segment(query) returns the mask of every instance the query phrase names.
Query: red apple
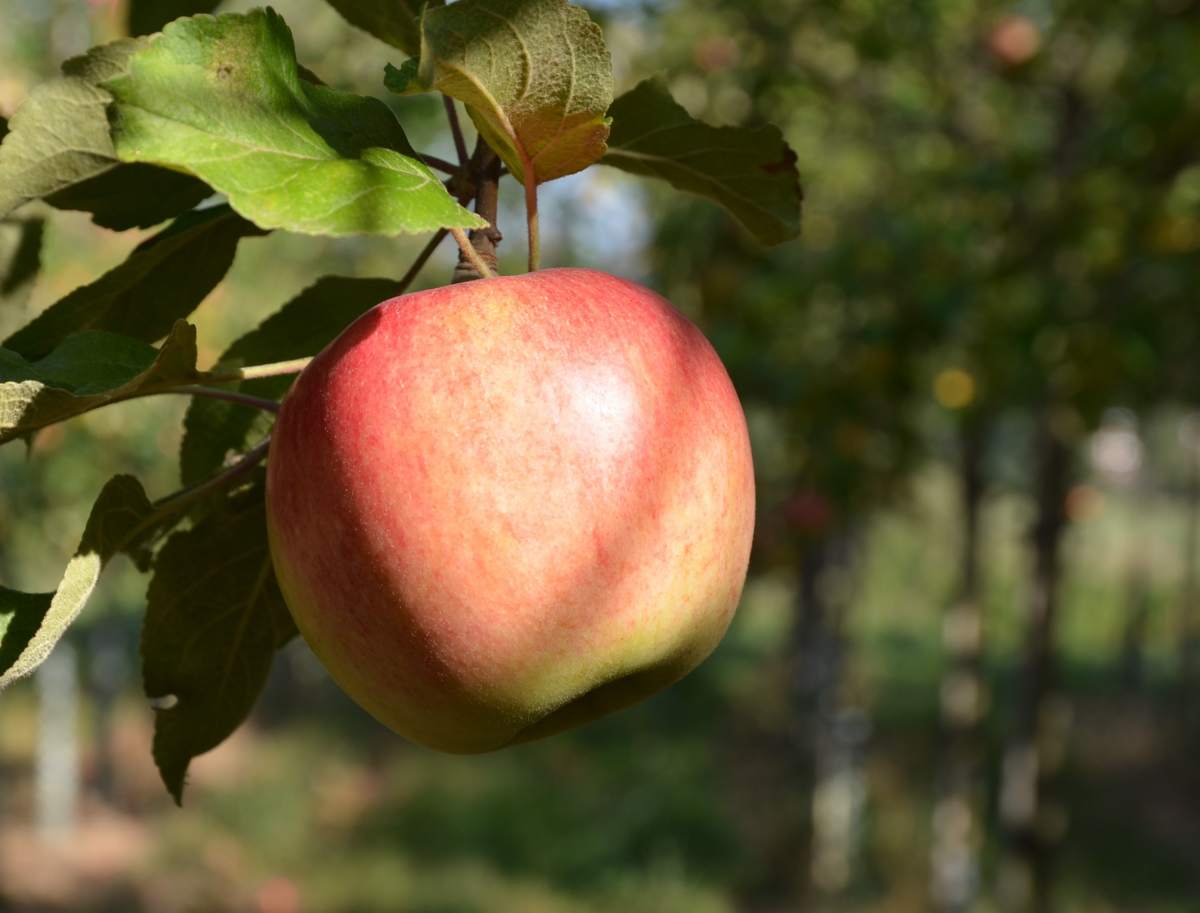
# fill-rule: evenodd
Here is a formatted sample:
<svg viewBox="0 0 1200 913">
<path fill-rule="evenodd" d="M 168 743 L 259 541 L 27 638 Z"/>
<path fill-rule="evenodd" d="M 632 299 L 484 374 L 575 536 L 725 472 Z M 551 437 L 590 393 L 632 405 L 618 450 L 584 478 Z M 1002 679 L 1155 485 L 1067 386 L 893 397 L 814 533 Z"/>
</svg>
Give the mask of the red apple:
<svg viewBox="0 0 1200 913">
<path fill-rule="evenodd" d="M 451 752 L 482 752 L 557 732 L 638 701 L 684 676 L 714 649 L 732 617 L 744 582 L 754 523 L 754 478 L 744 414 L 721 361 L 701 333 L 666 301 L 643 287 L 592 270 L 562 269 L 471 282 L 394 298 L 362 316 L 308 366 L 283 404 L 270 449 L 267 500 L 271 550 L 281 589 L 304 637 L 341 686 L 381 722 L 414 741 Z"/>
</svg>

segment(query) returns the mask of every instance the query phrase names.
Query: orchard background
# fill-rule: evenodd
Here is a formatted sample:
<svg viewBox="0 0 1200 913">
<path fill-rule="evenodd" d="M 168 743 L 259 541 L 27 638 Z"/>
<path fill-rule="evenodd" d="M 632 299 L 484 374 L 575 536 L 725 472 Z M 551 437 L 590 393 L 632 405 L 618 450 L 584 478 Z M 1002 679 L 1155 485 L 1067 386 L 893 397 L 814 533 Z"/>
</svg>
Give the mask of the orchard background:
<svg viewBox="0 0 1200 913">
<path fill-rule="evenodd" d="M 757 463 L 759 524 L 749 583 L 735 624 L 716 656 L 677 686 L 639 707 L 551 740 L 472 759 L 434 755 L 391 736 L 341 695 L 298 641 L 281 653 L 247 727 L 192 764 L 184 808 L 172 805 L 148 752 L 154 723 L 139 681 L 138 643 L 147 579 L 120 558 L 47 664 L 0 696 L 0 911 L 365 911 L 632 911 L 935 910 L 1194 911 L 1200 897 L 1200 609 L 1196 570 L 1200 501 L 1196 280 L 1200 275 L 1199 4 L 1194 2 L 839 2 L 692 0 L 646 4 L 608 0 L 587 5 L 611 49 L 618 95 L 657 72 L 689 114 L 715 125 L 778 124 L 797 155 L 806 195 L 802 237 L 764 249 L 722 209 L 602 166 L 542 187 L 542 265 L 593 265 L 657 288 L 703 327 L 724 359 L 748 409 Z M 161 396 L 109 407 L 0 450 L 0 584 L 29 592 L 54 587 L 106 480 L 129 471 L 155 494 L 176 489 L 185 399 Z M 427 238 L 321 238 L 281 233 L 241 239 L 230 272 L 193 315 L 203 365 L 323 275 L 400 277 Z M 31 203 L 1 226 L 0 337 L 124 260 L 152 231 L 108 232 L 83 215 Z M 388 95 L 380 68 L 405 56 L 350 26 L 319 0 L 279 0 L 302 62 L 331 86 L 386 100 L 416 148 L 451 160 L 455 152 L 437 97 Z M 129 10 L 112 2 L 0 0 L 0 116 L 8 117 L 69 58 L 126 33 Z M 525 265 L 521 187 L 502 184 L 500 270 L 518 273 Z M 447 240 L 417 278 L 420 287 L 447 283 L 456 259 Z M 41 272 L 9 269 L 16 249 L 40 240 Z"/>
</svg>

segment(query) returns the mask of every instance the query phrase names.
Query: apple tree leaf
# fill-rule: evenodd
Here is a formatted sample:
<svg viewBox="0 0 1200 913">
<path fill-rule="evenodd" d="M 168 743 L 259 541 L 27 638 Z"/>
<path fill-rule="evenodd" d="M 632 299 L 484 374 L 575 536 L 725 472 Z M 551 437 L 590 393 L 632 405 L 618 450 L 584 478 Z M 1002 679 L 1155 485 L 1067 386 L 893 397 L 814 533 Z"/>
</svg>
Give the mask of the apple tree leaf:
<svg viewBox="0 0 1200 913">
<path fill-rule="evenodd" d="M 223 279 L 233 262 L 238 243 L 243 238 L 264 233 L 223 205 L 186 213 L 162 231 L 139 245 L 124 262 L 93 282 L 67 295 L 1 344 L 27 358 L 41 358 L 72 333 L 85 329 L 106 330 L 151 343 L 169 332 L 176 321 L 190 315 Z"/>
<path fill-rule="evenodd" d="M 237 340 L 221 356 L 217 365 L 230 367 L 300 358 L 315 354 L 328 345 L 350 323 L 373 306 L 400 293 L 399 283 L 389 279 L 323 277 L 254 329 Z M 219 400 L 194 398 L 184 420 L 185 431 L 180 454 L 181 479 L 185 485 L 196 484 L 221 468 L 228 452 L 242 452 L 255 430 L 266 432 L 269 419 L 252 410 Z M 232 388 L 262 398 L 280 399 L 295 378 L 284 376 L 247 380 Z"/>
<path fill-rule="evenodd" d="M 177 18 L 211 12 L 220 4 L 221 0 L 129 0 L 127 15 L 128 30 L 130 35 L 140 36 L 158 32 L 166 25 Z"/>
<path fill-rule="evenodd" d="M 112 145 L 106 109 L 112 97 L 96 83 L 119 74 L 143 42 L 127 39 L 93 49 L 86 55 L 66 61 L 62 77 L 36 86 L 8 124 L 8 131 L 0 145 L 0 217 L 32 200 L 42 198 L 58 208 L 90 212 L 97 224 L 117 230 L 154 225 L 194 207 L 213 192 L 196 178 L 148 165 L 123 165 Z"/>
<path fill-rule="evenodd" d="M 605 114 L 614 97 L 611 59 L 600 28 L 582 7 L 560 0 L 461 0 L 453 4 L 426 10 L 421 22 L 420 58 L 387 69 L 386 86 L 398 94 L 437 90 L 464 102 L 476 127 L 520 181 L 528 163 L 539 183 L 579 171 L 603 156 L 610 126 Z"/>
<path fill-rule="evenodd" d="M 144 559 L 143 550 L 147 543 L 180 516 L 176 510 L 152 506 L 139 482 L 131 476 L 118 475 L 105 485 L 93 507 L 79 546 L 66 568 L 55 593 L 31 594 L 0 588 L 0 689 L 33 671 L 46 657 L 81 611 L 94 589 L 104 567 L 118 553 L 127 552 L 137 560 Z"/>
<path fill-rule="evenodd" d="M 179 320 L 159 350 L 135 339 L 101 331 L 85 331 L 69 336 L 48 355 L 32 363 L 13 351 L 0 348 L 0 445 L 34 431 L 103 406 L 165 388 L 184 385 L 196 380 L 196 328 Z"/>
<path fill-rule="evenodd" d="M 159 164 L 190 172 L 226 195 L 232 208 L 261 227 L 324 235 L 417 233 L 445 227 L 481 227 L 487 223 L 458 204 L 430 169 L 417 158 L 394 115 L 382 102 L 306 82 L 299 73 L 291 33 L 278 15 L 267 8 L 241 15 L 201 16 L 175 21 L 131 58 L 127 71 L 102 84 L 116 99 L 110 111 L 115 145 L 121 160 Z"/>
<path fill-rule="evenodd" d="M 349 23 L 410 55 L 418 55 L 420 44 L 419 19 L 423 0 L 327 0 Z"/>
<path fill-rule="evenodd" d="M 41 266 L 41 255 L 45 224 L 41 218 L 23 218 L 19 219 L 0 220 L 0 308 L 21 300 L 30 289 Z M 6 314 L 0 312 L 0 327 L 4 326 Z"/>
<path fill-rule="evenodd" d="M 156 557 L 142 639 L 143 681 L 146 695 L 157 704 L 153 756 L 169 792 L 180 803 L 190 760 L 220 744 L 248 715 L 265 682 L 274 653 L 297 632 L 278 588 L 268 549 L 263 488 L 259 486 L 228 502 L 229 510 L 210 515 L 190 529 L 171 535 Z"/>
<path fill-rule="evenodd" d="M 802 196 L 795 156 L 776 126 L 742 127 L 712 127 L 691 117 L 671 96 L 661 79 L 649 79 L 616 100 L 611 108 L 612 130 L 602 163 L 639 175 L 664 179 L 673 187 L 715 200 L 733 214 L 761 243 L 775 245 L 799 234 Z"/>
</svg>

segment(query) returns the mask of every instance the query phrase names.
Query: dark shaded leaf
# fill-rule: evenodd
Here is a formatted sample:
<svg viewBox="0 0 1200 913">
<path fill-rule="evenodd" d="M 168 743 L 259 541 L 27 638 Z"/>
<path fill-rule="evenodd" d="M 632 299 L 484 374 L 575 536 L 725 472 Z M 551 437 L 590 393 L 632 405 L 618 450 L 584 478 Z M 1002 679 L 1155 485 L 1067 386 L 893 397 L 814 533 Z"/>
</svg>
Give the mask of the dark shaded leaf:
<svg viewBox="0 0 1200 913">
<path fill-rule="evenodd" d="M 421 8 L 424 4 L 419 0 L 327 0 L 348 22 L 383 41 L 412 55 L 418 54 L 420 43 L 419 21 Z"/>
<path fill-rule="evenodd" d="M 64 63 L 64 77 L 36 86 L 8 125 L 9 131 L 0 148 L 0 217 L 31 200 L 41 198 L 60 208 L 89 211 L 98 224 L 117 230 L 154 225 L 193 207 L 212 192 L 196 178 L 150 166 L 127 166 L 119 162 L 111 140 L 106 109 L 112 97 L 95 83 L 119 74 L 142 42 L 127 39 L 93 49 L 86 55 Z"/>
<path fill-rule="evenodd" d="M 187 769 L 192 759 L 218 745 L 244 721 L 264 685 L 275 651 L 294 636 L 296 630 L 277 586 L 268 548 L 262 486 L 243 494 L 229 511 L 210 516 L 191 529 L 171 536 L 158 555 L 148 594 L 148 608 L 141 640 L 145 694 L 162 707 L 156 713 L 153 755 L 166 786 L 177 802 L 181 802 Z"/>
<path fill-rule="evenodd" d="M 776 244 L 799 234 L 802 196 L 795 153 L 787 146 L 778 128 L 770 125 L 748 128 L 710 126 L 692 118 L 671 96 L 661 80 L 651 78 L 616 100 L 611 109 L 613 124 L 608 149 L 601 162 L 641 176 L 661 178 L 675 188 L 713 199 L 728 210 L 763 244 Z"/>
<path fill-rule="evenodd" d="M 177 18 L 212 12 L 220 4 L 221 0 L 129 0 L 127 19 L 129 34 L 135 36 L 146 35 L 160 31 L 167 24 Z"/>
<path fill-rule="evenodd" d="M 382 279 L 325 277 L 300 294 L 262 324 L 233 343 L 220 358 L 219 365 L 233 367 L 274 362 L 313 355 L 329 344 L 349 323 L 376 304 L 400 293 L 400 287 L 395 281 Z M 256 426 L 270 421 L 262 415 L 237 405 L 216 400 L 195 398 L 192 402 L 185 418 L 185 433 L 181 447 L 180 466 L 183 484 L 196 484 L 221 468 L 228 453 L 243 451 Z M 249 394 L 270 399 L 280 399 L 295 378 L 288 376 L 244 380 L 236 389 Z"/>
<path fill-rule="evenodd" d="M 173 510 L 157 510 L 148 500 L 140 483 L 131 476 L 120 475 L 110 480 L 101 492 L 92 510 L 77 551 L 66 567 L 62 580 L 54 594 L 28 594 L 0 588 L 0 689 L 31 672 L 42 662 L 78 615 L 93 591 L 104 567 L 117 553 L 126 552 L 136 556 L 140 548 L 179 515 Z"/>
<path fill-rule="evenodd" d="M 139 245 L 126 261 L 94 282 L 73 291 L 5 341 L 2 346 L 33 360 L 45 355 L 72 333 L 86 329 L 103 330 L 150 342 L 163 337 L 177 321 L 190 315 L 219 283 L 232 264 L 240 239 L 264 233 L 223 205 L 184 214 L 163 231 Z"/>
<path fill-rule="evenodd" d="M 24 295 L 29 289 L 41 266 L 41 255 L 44 232 L 44 223 L 42 219 L 31 218 L 0 221 L 0 306 L 8 304 Z M 0 326 L 3 320 L 0 316 Z"/>
</svg>

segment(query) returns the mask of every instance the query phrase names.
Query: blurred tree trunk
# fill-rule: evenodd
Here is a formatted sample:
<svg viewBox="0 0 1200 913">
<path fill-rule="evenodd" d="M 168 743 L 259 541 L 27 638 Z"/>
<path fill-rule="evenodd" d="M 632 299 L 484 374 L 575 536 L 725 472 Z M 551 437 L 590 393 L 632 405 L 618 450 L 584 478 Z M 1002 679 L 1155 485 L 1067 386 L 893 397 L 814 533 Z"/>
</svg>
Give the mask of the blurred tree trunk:
<svg viewBox="0 0 1200 913">
<path fill-rule="evenodd" d="M 94 706 L 94 743 L 96 747 L 96 761 L 92 781 L 96 794 L 109 805 L 117 805 L 121 800 L 117 790 L 118 780 L 114 753 L 115 709 L 120 692 L 130 680 L 129 665 L 130 648 L 120 619 L 111 616 L 95 625 L 88 638 L 87 649 L 89 660 L 88 690 Z"/>
<path fill-rule="evenodd" d="M 1200 544 L 1200 438 L 1200 415 L 1194 413 L 1187 418 L 1182 433 L 1186 454 L 1187 476 L 1185 502 L 1185 528 L 1183 540 L 1183 557 L 1184 573 L 1181 600 L 1180 663 L 1180 688 L 1182 705 L 1190 723 L 1195 726 L 1200 713 L 1196 706 L 1197 676 L 1200 669 L 1200 582 L 1198 578 L 1197 549 Z"/>
<path fill-rule="evenodd" d="M 843 629 L 849 598 L 843 579 L 853 558 L 853 536 L 843 530 L 806 548 L 800 564 L 797 622 L 794 635 L 796 728 L 795 733 L 797 783 L 809 799 L 806 820 L 799 824 L 798 896 L 810 900 L 814 894 L 835 896 L 847 888 L 856 874 L 865 804 L 864 764 L 869 725 L 865 712 L 849 698 L 843 686 L 846 649 Z"/>
<path fill-rule="evenodd" d="M 1032 531 L 1033 568 L 1028 605 L 1025 657 L 1019 681 L 1013 731 L 1003 764 L 999 811 L 1006 838 L 1005 856 L 1000 875 L 999 893 L 1005 909 L 1046 913 L 1053 909 L 1053 866 L 1057 847 L 1066 829 L 1066 814 L 1055 794 L 1056 781 L 1065 759 L 1069 710 L 1058 694 L 1055 645 L 1060 569 L 1060 545 L 1067 521 L 1065 506 L 1070 474 L 1071 452 L 1063 436 L 1054 426 L 1052 414 L 1042 415 L 1035 444 L 1037 515 Z"/>
<path fill-rule="evenodd" d="M 1152 604 L 1151 588 L 1146 569 L 1139 556 L 1131 567 L 1126 586 L 1126 620 L 1123 634 L 1120 664 L 1120 679 L 1125 690 L 1134 693 L 1141 691 L 1145 684 L 1145 662 L 1146 644 L 1149 632 Z"/>
<path fill-rule="evenodd" d="M 792 732 L 794 769 L 793 780 L 806 801 L 805 811 L 795 825 L 795 894 L 804 902 L 810 897 L 812 885 L 814 801 L 817 778 L 817 758 L 819 731 L 819 706 L 827 671 L 823 662 L 825 630 L 829 622 L 830 609 L 821 583 L 828 560 L 830 544 L 824 537 L 808 542 L 801 552 L 798 571 L 797 610 L 790 653 L 793 658 L 793 687 L 794 727 Z"/>
<path fill-rule="evenodd" d="M 943 744 L 939 788 L 933 816 L 932 891 L 935 907 L 945 913 L 964 913 L 970 909 L 978 893 L 980 837 L 980 763 L 982 755 L 980 724 L 986 700 L 983 672 L 983 606 L 980 566 L 980 518 L 985 489 L 983 466 L 986 432 L 983 421 L 968 417 L 961 426 L 959 480 L 961 515 L 960 589 L 944 620 L 943 637 L 945 669 L 940 691 Z"/>
<path fill-rule="evenodd" d="M 64 639 L 58 644 L 38 669 L 35 676 L 39 704 L 38 733 L 35 768 L 36 824 L 40 837 L 49 842 L 59 842 L 67 840 L 75 828 L 80 787 L 80 770 L 76 732 L 78 713 L 78 683 L 75 648 Z"/>
</svg>

